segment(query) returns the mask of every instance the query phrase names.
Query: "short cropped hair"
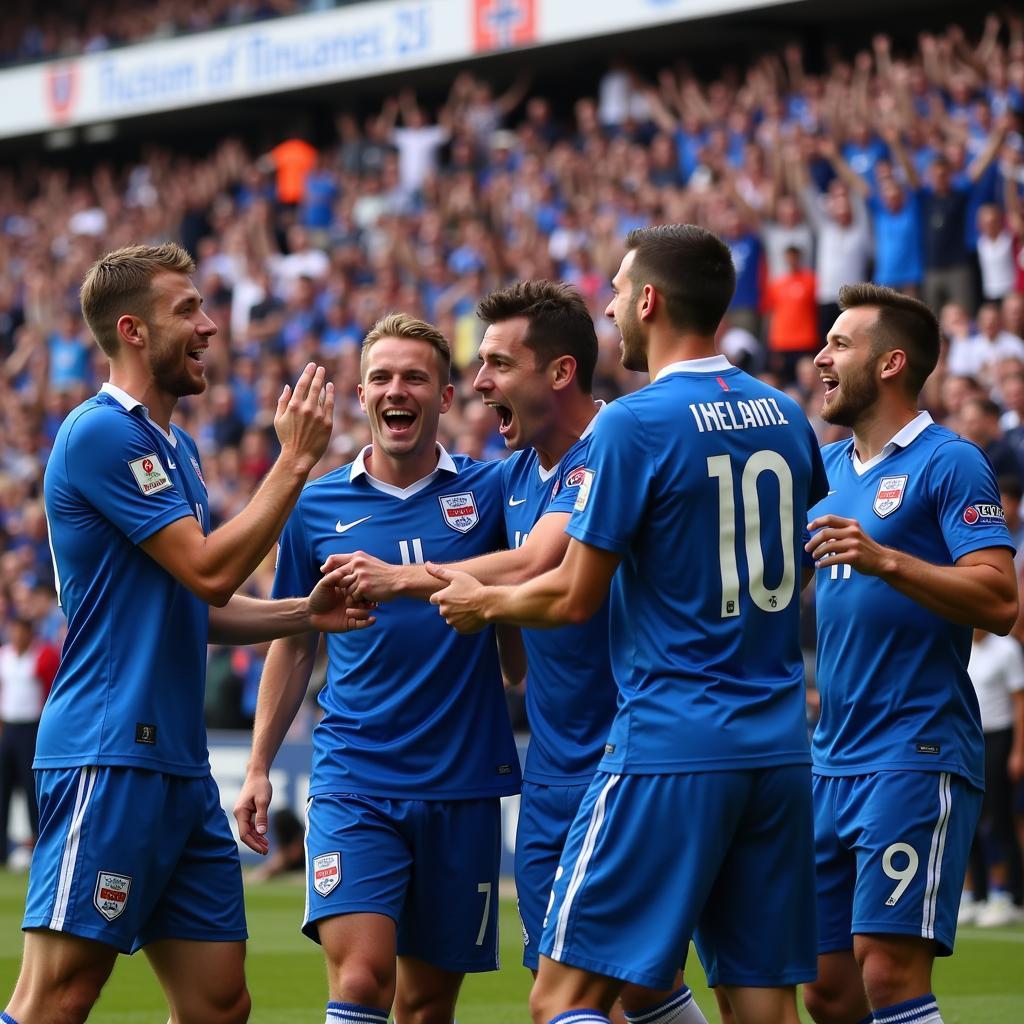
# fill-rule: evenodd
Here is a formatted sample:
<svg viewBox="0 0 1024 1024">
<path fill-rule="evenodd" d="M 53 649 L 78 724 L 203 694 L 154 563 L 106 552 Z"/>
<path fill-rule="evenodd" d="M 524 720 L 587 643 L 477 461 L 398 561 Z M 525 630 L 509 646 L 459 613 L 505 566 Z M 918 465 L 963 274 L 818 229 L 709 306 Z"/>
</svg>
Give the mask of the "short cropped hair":
<svg viewBox="0 0 1024 1024">
<path fill-rule="evenodd" d="M 878 352 L 886 348 L 902 348 L 907 354 L 906 387 L 911 396 L 916 397 L 937 364 L 940 352 L 940 326 L 934 313 L 925 303 L 889 288 L 869 283 L 842 285 L 838 298 L 839 308 L 843 310 L 866 306 L 878 307 L 878 317 L 871 331 L 872 342 Z"/>
<path fill-rule="evenodd" d="M 598 342 L 594 322 L 580 292 L 569 284 L 547 280 L 521 280 L 506 288 L 491 292 L 480 301 L 477 310 L 478 317 L 489 325 L 518 317 L 524 317 L 529 323 L 524 343 L 534 354 L 536 368 L 541 368 L 560 356 L 571 355 L 576 361 L 575 378 L 581 392 L 591 394 L 598 353 Z"/>
<path fill-rule="evenodd" d="M 85 276 L 79 293 L 83 316 L 98 345 L 109 358 L 115 356 L 119 346 L 116 326 L 119 319 L 126 314 L 146 319 L 152 315 L 154 297 L 151 288 L 152 279 L 163 271 L 191 275 L 197 270 L 194 260 L 184 248 L 173 242 L 157 246 L 145 245 L 131 245 L 108 253 L 95 262 Z"/>
<path fill-rule="evenodd" d="M 385 337 L 424 341 L 431 345 L 438 354 L 441 385 L 450 384 L 451 353 L 448 341 L 438 328 L 403 312 L 392 312 L 377 320 L 363 340 L 360 358 L 360 375 L 364 378 L 368 354 L 373 345 Z"/>
<path fill-rule="evenodd" d="M 664 299 L 669 322 L 678 330 L 710 335 L 716 331 L 732 299 L 736 285 L 736 274 L 730 251 L 721 239 L 708 230 L 692 224 L 670 224 L 631 230 L 627 237 L 627 249 L 636 253 L 628 275 L 633 284 L 633 297 L 646 284 L 651 284 Z"/>
</svg>

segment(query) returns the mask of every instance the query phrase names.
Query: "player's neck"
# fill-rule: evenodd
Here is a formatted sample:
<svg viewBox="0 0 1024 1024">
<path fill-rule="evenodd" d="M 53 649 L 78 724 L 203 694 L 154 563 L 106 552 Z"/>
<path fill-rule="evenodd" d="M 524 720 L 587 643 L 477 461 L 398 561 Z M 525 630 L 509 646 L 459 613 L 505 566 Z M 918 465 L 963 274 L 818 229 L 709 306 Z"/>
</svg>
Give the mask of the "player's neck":
<svg viewBox="0 0 1024 1024">
<path fill-rule="evenodd" d="M 440 455 L 439 450 L 435 441 L 427 451 L 410 453 L 402 457 L 390 456 L 381 448 L 373 444 L 364 461 L 366 472 L 381 482 L 403 490 L 432 473 L 437 467 Z"/>
<path fill-rule="evenodd" d="M 920 410 L 914 405 L 907 404 L 905 399 L 888 401 L 881 398 L 860 416 L 853 427 L 855 449 L 860 462 L 865 463 L 876 457 L 893 437 L 919 414 Z"/>
<path fill-rule="evenodd" d="M 720 355 L 715 343 L 714 335 L 702 335 L 691 333 L 680 334 L 669 330 L 653 330 L 649 336 L 648 353 L 648 371 L 651 382 L 656 380 L 659 373 L 666 367 L 674 363 L 714 357 Z"/>
<path fill-rule="evenodd" d="M 560 408 L 546 431 L 534 440 L 533 446 L 537 453 L 541 467 L 546 471 L 558 464 L 566 453 L 581 437 L 598 412 L 598 406 L 591 395 L 587 395 L 577 392 L 577 396 L 566 402 L 564 408 Z"/>
<path fill-rule="evenodd" d="M 151 420 L 165 431 L 169 432 L 171 418 L 178 398 L 158 388 L 151 375 L 132 372 L 132 368 L 111 364 L 109 383 L 120 389 L 145 406 Z"/>
</svg>

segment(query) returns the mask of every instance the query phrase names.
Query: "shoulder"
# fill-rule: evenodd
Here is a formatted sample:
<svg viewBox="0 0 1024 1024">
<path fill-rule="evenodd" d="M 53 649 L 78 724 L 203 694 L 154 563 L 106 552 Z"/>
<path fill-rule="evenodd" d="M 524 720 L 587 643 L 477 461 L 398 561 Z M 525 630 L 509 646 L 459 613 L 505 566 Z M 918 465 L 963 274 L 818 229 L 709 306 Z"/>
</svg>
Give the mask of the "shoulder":
<svg viewBox="0 0 1024 1024">
<path fill-rule="evenodd" d="M 109 454 L 113 448 L 131 439 L 146 435 L 146 430 L 138 418 L 117 405 L 108 404 L 94 398 L 86 401 L 72 411 L 62 425 L 59 435 L 66 448 L 86 454 L 102 453 Z"/>
<path fill-rule="evenodd" d="M 351 485 L 351 475 L 352 463 L 336 468 L 321 476 L 307 482 L 304 486 L 300 494 L 297 505 L 314 503 L 335 497 L 341 492 L 347 490 Z"/>
<path fill-rule="evenodd" d="M 451 456 L 458 470 L 456 480 L 463 477 L 484 480 L 492 478 L 500 479 L 501 474 L 508 460 L 477 460 L 465 455 L 457 454 Z M 514 455 L 520 455 L 525 454 L 518 452 Z"/>
</svg>

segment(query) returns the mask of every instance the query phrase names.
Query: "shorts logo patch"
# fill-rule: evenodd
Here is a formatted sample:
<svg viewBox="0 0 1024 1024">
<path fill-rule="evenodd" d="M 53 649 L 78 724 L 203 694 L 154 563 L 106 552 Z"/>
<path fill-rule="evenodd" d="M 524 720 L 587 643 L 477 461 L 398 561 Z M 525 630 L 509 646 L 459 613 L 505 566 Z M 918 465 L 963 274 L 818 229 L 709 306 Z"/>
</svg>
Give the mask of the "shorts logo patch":
<svg viewBox="0 0 1024 1024">
<path fill-rule="evenodd" d="M 873 503 L 873 510 L 881 519 L 890 515 L 900 507 L 906 488 L 908 475 L 883 477 L 880 481 Z"/>
<path fill-rule="evenodd" d="M 965 508 L 962 514 L 963 522 L 968 526 L 1001 524 L 1005 524 L 1005 512 L 999 505 L 987 503 L 976 503 Z"/>
<path fill-rule="evenodd" d="M 112 921 L 121 916 L 126 906 L 132 880 L 129 876 L 103 871 L 97 873 L 97 880 L 94 893 L 94 905 L 101 915 L 108 921 Z"/>
<path fill-rule="evenodd" d="M 173 486 L 172 482 L 156 454 L 154 453 L 147 456 L 129 462 L 129 466 L 138 485 L 144 495 L 154 494 Z"/>
<path fill-rule="evenodd" d="M 340 852 L 333 852 L 315 857 L 312 863 L 312 881 L 313 887 L 318 894 L 325 898 L 341 881 Z"/>
<path fill-rule="evenodd" d="M 565 487 L 578 487 L 582 485 L 586 476 L 586 467 L 581 465 L 571 471 L 565 478 Z"/>
<path fill-rule="evenodd" d="M 478 507 L 472 492 L 461 492 L 461 493 L 439 496 L 444 522 L 452 529 L 461 533 L 467 533 L 479 523 L 479 514 Z"/>
<path fill-rule="evenodd" d="M 581 512 L 585 510 L 588 502 L 593 482 L 596 474 L 594 470 L 584 469 L 582 482 L 581 481 L 574 506 L 575 511 Z"/>
</svg>

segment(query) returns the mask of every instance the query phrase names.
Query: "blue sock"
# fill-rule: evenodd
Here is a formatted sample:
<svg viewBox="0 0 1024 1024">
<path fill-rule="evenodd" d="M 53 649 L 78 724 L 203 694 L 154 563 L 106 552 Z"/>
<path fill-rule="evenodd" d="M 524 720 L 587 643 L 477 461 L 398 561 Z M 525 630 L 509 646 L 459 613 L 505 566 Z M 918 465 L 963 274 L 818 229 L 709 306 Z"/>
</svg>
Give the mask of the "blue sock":
<svg viewBox="0 0 1024 1024">
<path fill-rule="evenodd" d="M 597 1010 L 585 1009 L 575 1009 L 560 1014 L 550 1020 L 548 1024 L 610 1024 L 609 1018 Z"/>
<path fill-rule="evenodd" d="M 385 1011 L 345 1002 L 328 1002 L 327 1007 L 325 1024 L 387 1024 L 388 1013 Z"/>
<path fill-rule="evenodd" d="M 690 988 L 684 984 L 664 1001 L 643 1011 L 625 1013 L 626 1021 L 630 1024 L 696 1024 L 700 1022 L 707 1023 L 694 1002 Z"/>
<path fill-rule="evenodd" d="M 18 1024 L 18 1022 L 11 1016 L 5 1012 L 0 1012 L 0 1021 L 3 1024 Z"/>
<path fill-rule="evenodd" d="M 936 998 L 933 993 L 927 995 L 875 1010 L 874 1015 L 875 1024 L 943 1024 Z"/>
</svg>

